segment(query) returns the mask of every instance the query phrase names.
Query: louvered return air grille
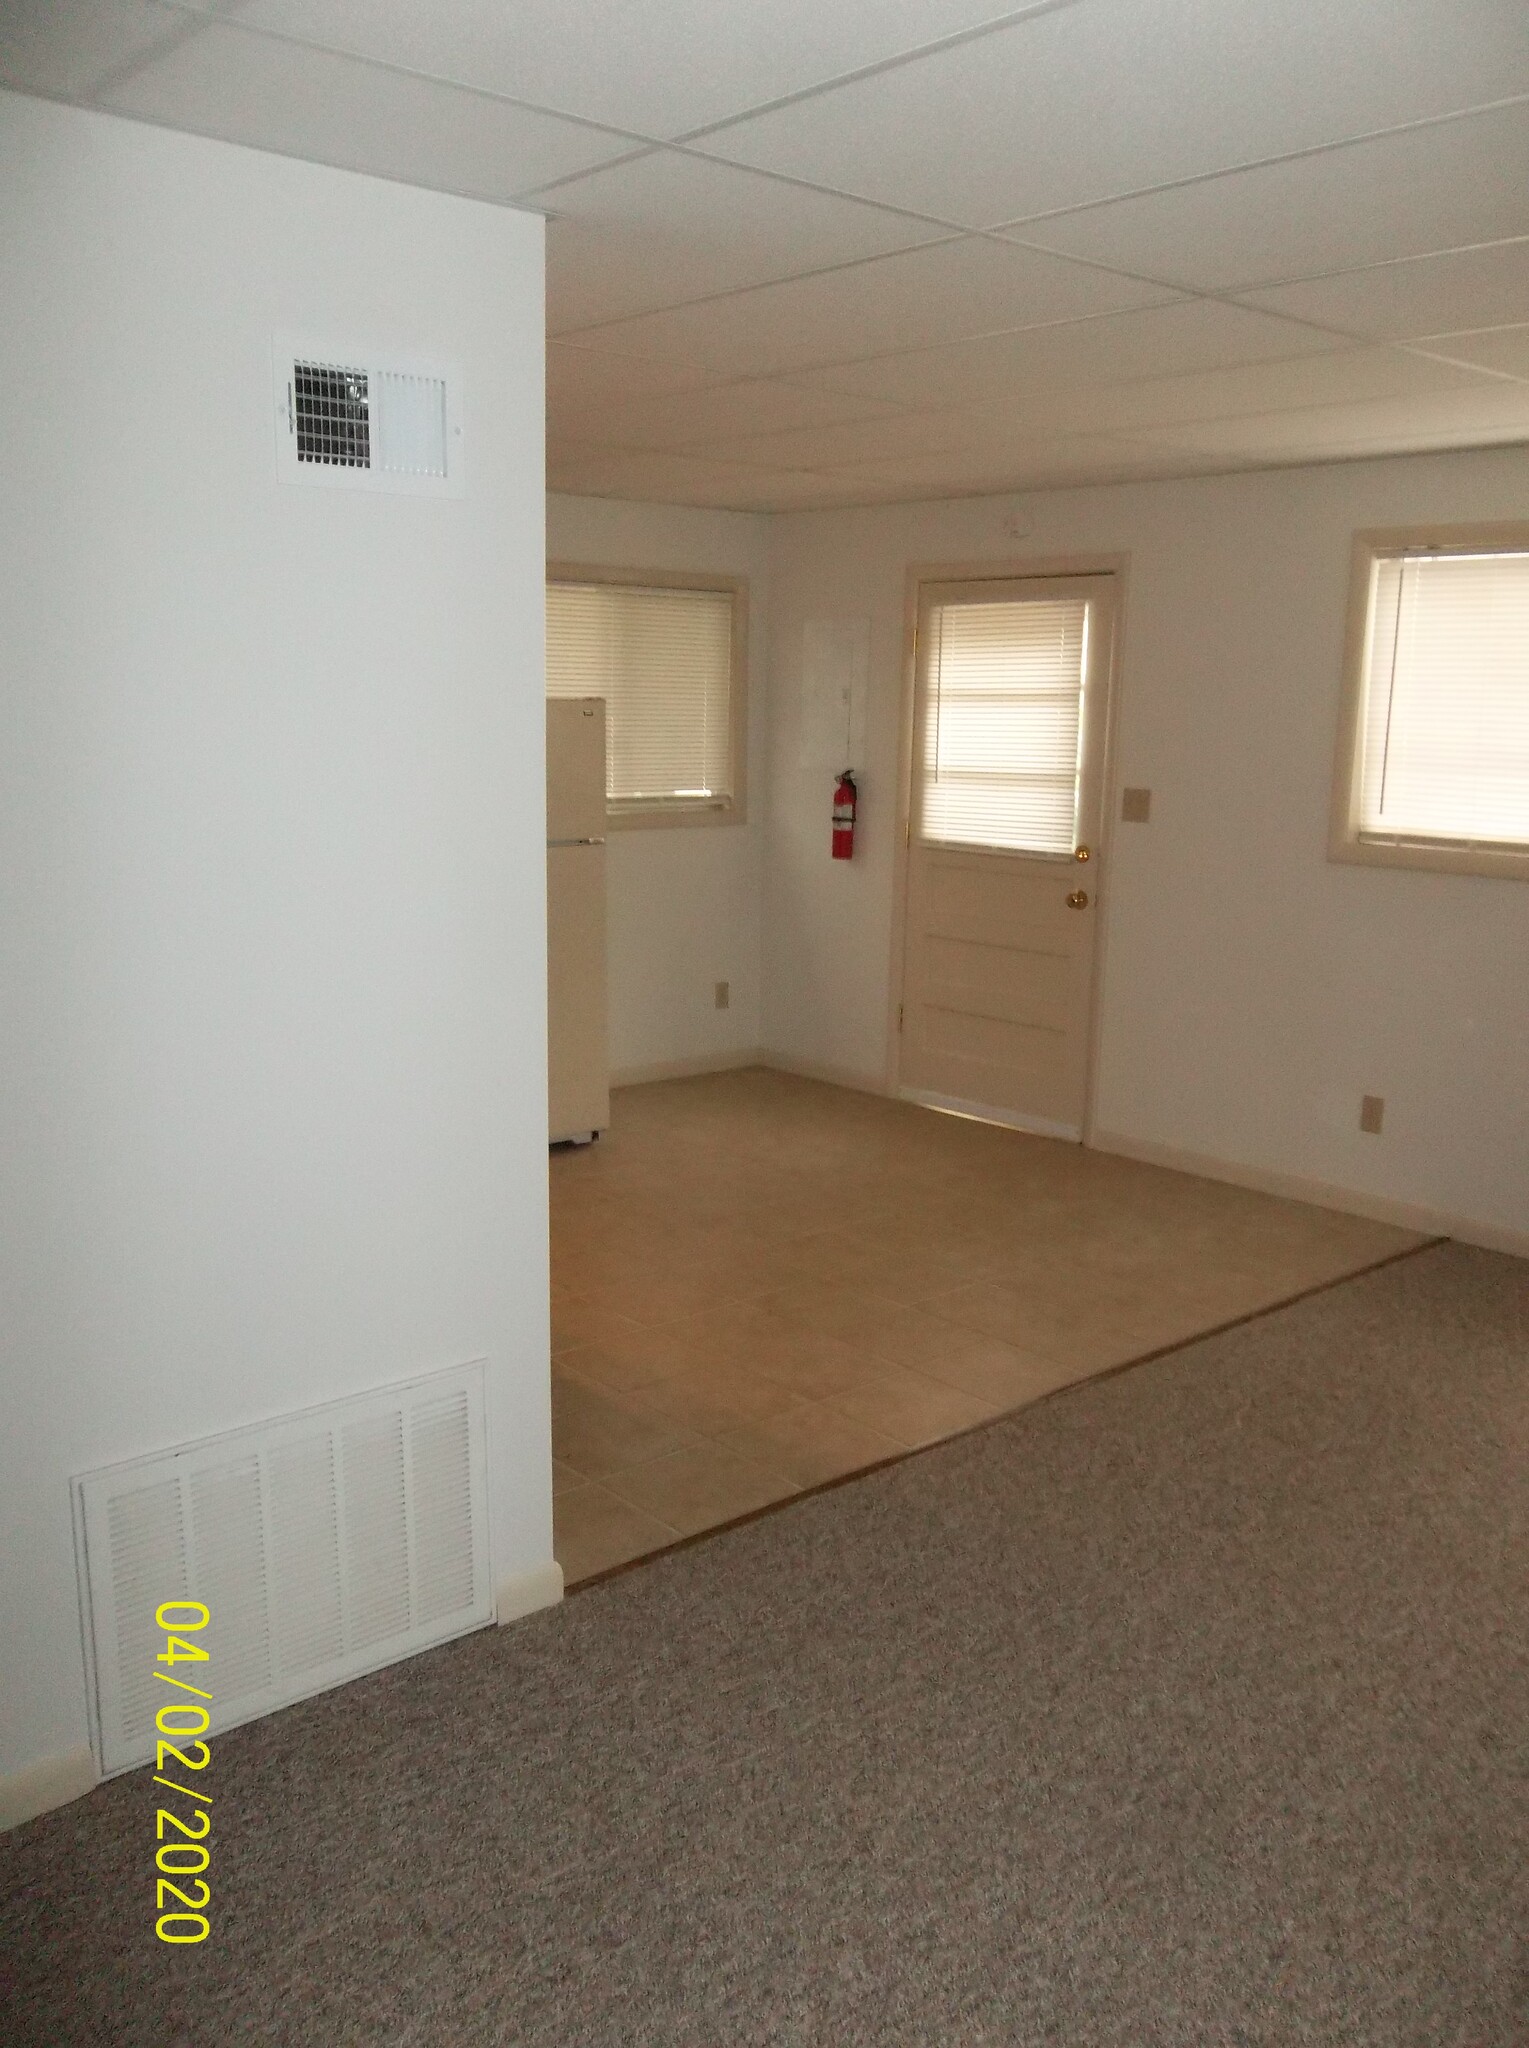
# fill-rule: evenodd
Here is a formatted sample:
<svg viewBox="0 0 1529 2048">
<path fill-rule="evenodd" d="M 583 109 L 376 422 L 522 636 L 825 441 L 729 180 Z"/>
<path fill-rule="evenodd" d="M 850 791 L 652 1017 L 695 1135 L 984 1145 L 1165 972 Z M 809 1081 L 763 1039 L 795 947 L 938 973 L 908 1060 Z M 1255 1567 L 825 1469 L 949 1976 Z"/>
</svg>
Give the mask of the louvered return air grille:
<svg viewBox="0 0 1529 2048">
<path fill-rule="evenodd" d="M 387 475 L 445 479 L 447 472 L 446 384 L 439 377 L 384 370 L 376 376 L 379 468 Z"/>
<path fill-rule="evenodd" d="M 294 422 L 298 461 L 363 469 L 371 468 L 369 377 L 365 370 L 301 361 L 294 365 L 292 383 Z"/>
<path fill-rule="evenodd" d="M 74 1482 L 95 1737 L 102 1772 L 122 1771 L 155 1755 L 154 1713 L 166 1696 L 154 1680 L 154 1654 L 164 1645 L 154 1612 L 165 1601 L 190 1598 L 206 1604 L 213 1733 L 490 1621 L 482 1369 L 477 1365 L 85 1475 Z"/>
<path fill-rule="evenodd" d="M 459 373 L 454 367 L 380 360 L 360 350 L 331 350 L 301 346 L 279 335 L 275 343 L 278 476 L 286 482 L 447 496 L 461 495 L 463 448 Z"/>
</svg>

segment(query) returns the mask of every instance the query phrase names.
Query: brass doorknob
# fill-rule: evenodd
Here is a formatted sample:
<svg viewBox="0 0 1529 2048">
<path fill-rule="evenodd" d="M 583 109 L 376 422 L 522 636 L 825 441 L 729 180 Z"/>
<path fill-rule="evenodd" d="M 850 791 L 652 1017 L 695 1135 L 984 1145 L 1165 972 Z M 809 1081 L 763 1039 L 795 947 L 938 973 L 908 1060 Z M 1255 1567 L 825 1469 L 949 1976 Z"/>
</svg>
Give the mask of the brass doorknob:
<svg viewBox="0 0 1529 2048">
<path fill-rule="evenodd" d="M 1077 910 L 1085 909 L 1089 903 L 1089 897 L 1087 892 L 1081 889 L 1070 892 L 1066 898 L 1067 907 Z"/>
<path fill-rule="evenodd" d="M 1080 845 L 1075 850 L 1074 859 L 1080 863 L 1086 863 L 1091 857 L 1091 849 L 1086 845 Z"/>
</svg>

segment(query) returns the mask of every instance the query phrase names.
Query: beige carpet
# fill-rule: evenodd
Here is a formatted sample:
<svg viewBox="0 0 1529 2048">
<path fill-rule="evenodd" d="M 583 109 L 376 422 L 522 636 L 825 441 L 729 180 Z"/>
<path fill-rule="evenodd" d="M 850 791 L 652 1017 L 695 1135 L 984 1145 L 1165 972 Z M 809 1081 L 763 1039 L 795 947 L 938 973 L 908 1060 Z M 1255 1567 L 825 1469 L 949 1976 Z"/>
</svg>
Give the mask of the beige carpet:
<svg viewBox="0 0 1529 2048">
<path fill-rule="evenodd" d="M 153 1788 L 140 1772 L 0 1841 L 8 2012 L 0 2035 L 18 2048 L 349 2048 L 1031 2048 L 1513 2048 L 1529 2039 L 1525 1600 L 1529 1577 L 1529 1267 L 1504 1257 L 1439 1246 L 1144 1366 L 1076 1387 L 969 1435 L 642 1566 L 513 1629 L 472 1638 L 225 1737 L 215 1746 L 215 1937 L 200 1949 L 165 1951 L 152 1938 Z"/>
</svg>

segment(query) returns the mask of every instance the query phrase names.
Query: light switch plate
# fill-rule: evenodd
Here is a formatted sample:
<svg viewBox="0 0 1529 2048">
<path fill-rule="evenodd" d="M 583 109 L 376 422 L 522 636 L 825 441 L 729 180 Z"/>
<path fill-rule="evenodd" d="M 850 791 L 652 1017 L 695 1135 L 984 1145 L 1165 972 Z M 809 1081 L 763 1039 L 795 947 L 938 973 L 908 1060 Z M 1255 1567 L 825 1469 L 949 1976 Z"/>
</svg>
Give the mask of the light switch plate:
<svg viewBox="0 0 1529 2048">
<path fill-rule="evenodd" d="M 1121 817 L 1124 822 L 1147 824 L 1150 820 L 1151 792 L 1148 788 L 1128 787 L 1122 790 Z"/>
</svg>

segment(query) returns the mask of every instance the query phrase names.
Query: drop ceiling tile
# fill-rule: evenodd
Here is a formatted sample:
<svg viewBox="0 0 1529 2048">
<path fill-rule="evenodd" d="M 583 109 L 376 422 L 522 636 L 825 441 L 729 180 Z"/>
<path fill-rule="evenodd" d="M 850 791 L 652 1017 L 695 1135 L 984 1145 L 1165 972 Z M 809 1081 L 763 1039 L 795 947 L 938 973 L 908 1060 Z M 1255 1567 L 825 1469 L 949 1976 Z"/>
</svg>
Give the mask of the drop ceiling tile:
<svg viewBox="0 0 1529 2048">
<path fill-rule="evenodd" d="M 924 222 L 697 157 L 662 149 L 560 185 L 549 194 L 548 273 L 549 331 L 557 333 L 933 241 L 943 233 Z"/>
<path fill-rule="evenodd" d="M 1157 302 L 1168 296 L 1143 285 L 983 238 L 963 238 L 585 331 L 588 339 L 623 351 L 661 355 L 671 350 L 738 376 L 766 375 L 881 351 Z"/>
<path fill-rule="evenodd" d="M 1015 441 L 1072 434 L 1131 433 L 1138 428 L 1374 398 L 1482 387 L 1486 374 L 1390 349 L 1357 349 L 1174 377 L 1143 378 L 1121 383 L 1075 383 L 1066 375 L 1027 375 L 1016 392 L 999 403 L 949 411 L 903 412 L 872 422 L 814 427 L 749 437 L 696 439 L 697 450 L 725 459 L 779 461 L 829 467 L 943 451 L 999 449 Z"/>
<path fill-rule="evenodd" d="M 691 391 L 719 382 L 716 373 L 676 358 L 636 358 L 555 341 L 548 344 L 546 359 L 547 400 L 550 408 L 586 409 L 592 412 L 630 401 Z"/>
<path fill-rule="evenodd" d="M 1466 446 L 1529 440 L 1529 387 L 1501 381 L 1473 390 L 1178 425 L 1157 430 L 1138 429 L 1139 440 L 1193 454 L 1235 455 L 1249 460 L 1262 457 L 1287 461 L 1365 452 L 1400 452 L 1431 447 Z"/>
<path fill-rule="evenodd" d="M 1005 11 L 993 0 L 775 0 L 665 0 L 661 9 L 621 0 L 429 0 L 251 0 L 245 18 L 314 42 L 495 90 L 551 109 L 667 138 L 914 48 Z"/>
<path fill-rule="evenodd" d="M 751 510 L 779 509 L 813 501 L 817 487 L 813 479 L 799 471 L 718 463 L 669 454 L 578 448 L 549 448 L 547 488 L 555 492 Z"/>
<path fill-rule="evenodd" d="M 1122 264 L 1192 289 L 1234 290 L 1529 233 L 1529 105 L 1516 105 L 1455 120 L 1015 228 L 1028 243 L 1107 263 Z"/>
<path fill-rule="evenodd" d="M 200 29 L 200 23 L 147 0 L 7 0 L 0 12 L 0 83 L 40 94 L 85 98 L 106 77 L 163 46 L 183 40 Z"/>
<path fill-rule="evenodd" d="M 958 415 L 916 414 L 927 425 L 960 417 L 964 432 L 948 436 L 947 446 L 986 441 L 997 445 L 1020 434 L 1133 433 L 1139 428 L 1412 393 L 1478 387 L 1488 380 L 1483 372 L 1428 361 L 1393 350 L 1352 348 L 1345 351 L 1194 373 L 1186 376 L 1137 378 L 1121 382 L 1072 382 L 1067 375 L 1027 375 L 1015 392 L 997 403 L 969 407 Z"/>
<path fill-rule="evenodd" d="M 981 454 L 930 454 L 850 466 L 829 472 L 834 478 L 902 497 L 980 495 L 1123 480 L 1171 470 L 1180 456 L 1122 437 L 1085 436 L 1023 439 Z"/>
<path fill-rule="evenodd" d="M 1372 339 L 1407 339 L 1461 327 L 1484 327 L 1529 317 L 1529 237 L 1525 238 L 1354 269 L 1242 294 L 1245 304 L 1326 324 Z"/>
<path fill-rule="evenodd" d="M 887 412 L 877 419 L 808 425 L 775 432 L 697 438 L 691 452 L 717 460 L 770 463 L 794 467 L 838 469 L 868 462 L 893 461 L 982 445 L 986 423 L 962 412 Z"/>
<path fill-rule="evenodd" d="M 1144 427 L 1388 399 L 1483 387 L 1489 380 L 1475 371 L 1386 348 L 1354 348 L 1338 352 L 1203 372 L 1183 377 L 1152 378 L 1092 389 L 1077 400 L 1078 410 L 1088 409 L 1097 428 L 1137 430 Z"/>
<path fill-rule="evenodd" d="M 506 198 L 532 183 L 608 160 L 628 147 L 617 137 L 475 94 L 225 26 L 214 25 L 98 96 L 106 108 L 237 142 L 438 189 L 494 199 Z"/>
<path fill-rule="evenodd" d="M 1109 197 L 1529 91 L 1529 9 L 1500 0 L 1408 0 L 1404 29 L 1392 0 L 1242 0 L 1088 0 L 749 120 L 707 137 L 704 146 L 722 156 L 975 227 Z"/>
<path fill-rule="evenodd" d="M 1482 369 L 1529 381 L 1529 324 L 1517 324 L 1480 331 L 1439 335 L 1420 341 L 1417 346 L 1429 360 L 1439 359 L 1443 362 L 1478 366 Z"/>
<path fill-rule="evenodd" d="M 897 409 L 880 402 L 811 390 L 773 381 L 745 380 L 672 395 L 561 399 L 549 407 L 549 430 L 570 441 L 591 442 L 632 450 L 683 450 L 715 438 L 769 435 L 896 415 Z"/>
<path fill-rule="evenodd" d="M 1338 349 L 1346 343 L 1315 329 L 1214 301 L 1183 301 L 1173 305 L 969 339 L 943 346 L 799 372 L 793 381 L 923 409 L 959 408 L 1019 399 L 1034 389 L 1080 391 L 1097 382 L 1118 382 L 1135 377 L 1179 374 Z"/>
<path fill-rule="evenodd" d="M 732 509 L 778 512 L 846 507 L 865 502 L 865 493 L 851 482 L 818 472 L 795 473 L 770 488 L 768 495 L 757 498 L 752 495 L 752 485 L 747 475 L 743 476 L 731 501 Z"/>
</svg>

